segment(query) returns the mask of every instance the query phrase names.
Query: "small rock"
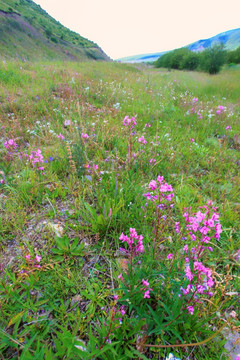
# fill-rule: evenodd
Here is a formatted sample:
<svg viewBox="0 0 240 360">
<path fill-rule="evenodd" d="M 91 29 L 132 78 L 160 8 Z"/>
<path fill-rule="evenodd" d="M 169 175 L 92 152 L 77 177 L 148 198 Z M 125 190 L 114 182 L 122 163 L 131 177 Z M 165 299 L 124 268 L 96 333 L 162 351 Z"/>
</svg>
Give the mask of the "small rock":
<svg viewBox="0 0 240 360">
<path fill-rule="evenodd" d="M 48 225 L 53 231 L 54 229 L 54 231 L 58 237 L 62 237 L 63 233 L 63 228 L 60 224 L 48 223 Z"/>
<path fill-rule="evenodd" d="M 73 297 L 72 296 L 71 302 L 73 306 L 75 303 L 79 303 L 82 299 L 81 295 L 78 294 L 76 295 Z"/>
<path fill-rule="evenodd" d="M 240 334 L 235 331 L 225 330 L 224 329 L 223 334 L 224 336 L 227 341 L 225 345 L 224 344 L 225 349 L 229 352 L 229 355 L 231 360 L 235 360 L 238 354 L 240 354 Z"/>
</svg>

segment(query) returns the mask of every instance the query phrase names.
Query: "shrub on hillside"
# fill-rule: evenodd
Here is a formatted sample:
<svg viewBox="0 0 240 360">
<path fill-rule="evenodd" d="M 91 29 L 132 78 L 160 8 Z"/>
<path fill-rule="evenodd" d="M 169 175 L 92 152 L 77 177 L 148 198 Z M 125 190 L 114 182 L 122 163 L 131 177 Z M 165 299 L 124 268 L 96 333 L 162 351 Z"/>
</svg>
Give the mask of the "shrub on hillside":
<svg viewBox="0 0 240 360">
<path fill-rule="evenodd" d="M 205 50 L 205 51 L 200 54 L 200 68 L 205 71 L 206 71 L 210 74 L 217 74 L 220 70 L 226 60 L 226 53 L 222 44 L 217 44 L 213 46 Z"/>
<path fill-rule="evenodd" d="M 183 64 L 184 60 L 188 55 L 190 51 L 191 50 L 189 50 L 185 48 L 181 48 L 181 49 L 174 50 L 172 55 L 171 62 L 171 68 L 176 69 L 181 69 L 183 68 Z"/>
<path fill-rule="evenodd" d="M 49 28 L 45 30 L 46 35 L 49 39 L 52 35 L 52 33 L 51 28 L 50 30 Z"/>
<path fill-rule="evenodd" d="M 58 43 L 58 41 L 56 37 L 52 36 L 51 36 L 50 40 L 55 43 Z"/>
<path fill-rule="evenodd" d="M 190 70 L 194 70 L 198 68 L 199 64 L 199 55 L 196 53 L 189 51 L 189 53 L 183 58 L 182 63 L 182 69 Z"/>
</svg>

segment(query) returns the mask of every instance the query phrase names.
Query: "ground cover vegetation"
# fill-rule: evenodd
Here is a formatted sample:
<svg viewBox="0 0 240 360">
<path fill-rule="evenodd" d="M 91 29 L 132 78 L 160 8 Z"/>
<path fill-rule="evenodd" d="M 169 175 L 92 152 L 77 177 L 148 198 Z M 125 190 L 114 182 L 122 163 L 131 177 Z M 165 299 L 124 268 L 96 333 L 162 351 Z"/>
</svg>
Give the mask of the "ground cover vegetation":
<svg viewBox="0 0 240 360">
<path fill-rule="evenodd" d="M 185 70 L 192 70 L 205 71 L 211 74 L 218 74 L 224 64 L 227 64 L 233 66 L 240 63 L 240 47 L 234 50 L 228 51 L 224 51 L 224 44 L 216 44 L 212 46 L 201 52 L 196 52 L 192 51 L 187 48 L 182 48 L 174 50 L 163 55 L 154 63 L 157 68 L 163 68 Z"/>
<path fill-rule="evenodd" d="M 169 359 L 175 357 L 181 359 L 229 359 L 229 353 L 224 349 L 225 339 L 223 331 L 239 329 L 239 277 L 240 245 L 239 241 L 240 141 L 239 105 L 240 69 L 228 69 L 213 77 L 204 73 L 171 71 L 113 63 L 27 63 L 5 62 L 0 64 L 0 313 L 0 359 Z"/>
</svg>

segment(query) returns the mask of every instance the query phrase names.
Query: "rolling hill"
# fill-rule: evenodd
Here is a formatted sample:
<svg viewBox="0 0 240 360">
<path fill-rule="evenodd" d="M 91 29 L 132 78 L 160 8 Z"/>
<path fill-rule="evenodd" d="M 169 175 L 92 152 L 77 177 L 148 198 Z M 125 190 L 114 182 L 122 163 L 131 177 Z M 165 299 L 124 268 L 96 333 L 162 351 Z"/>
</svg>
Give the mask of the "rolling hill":
<svg viewBox="0 0 240 360">
<path fill-rule="evenodd" d="M 0 0 L 0 58 L 7 59 L 36 60 L 73 60 L 78 61 L 97 60 L 108 61 L 110 59 L 97 44 L 66 28 L 53 18 L 44 10 L 38 5 L 31 0 Z"/>
<path fill-rule="evenodd" d="M 216 43 L 222 43 L 225 45 L 225 49 L 228 50 L 235 50 L 239 45 L 240 47 L 240 28 L 232 30 L 230 30 L 219 34 L 210 38 L 197 41 L 187 46 L 191 51 L 202 51 L 208 47 L 209 47 Z"/>
<path fill-rule="evenodd" d="M 216 43 L 224 43 L 226 50 L 235 50 L 240 44 L 240 28 L 230 30 L 219 34 L 210 38 L 206 39 L 199 40 L 191 44 L 184 46 L 188 48 L 192 51 L 198 52 L 203 50 L 211 46 Z M 152 62 L 156 60 L 161 56 L 167 52 L 167 51 L 162 52 L 147 54 L 135 55 L 118 59 L 119 61 L 124 62 Z"/>
</svg>

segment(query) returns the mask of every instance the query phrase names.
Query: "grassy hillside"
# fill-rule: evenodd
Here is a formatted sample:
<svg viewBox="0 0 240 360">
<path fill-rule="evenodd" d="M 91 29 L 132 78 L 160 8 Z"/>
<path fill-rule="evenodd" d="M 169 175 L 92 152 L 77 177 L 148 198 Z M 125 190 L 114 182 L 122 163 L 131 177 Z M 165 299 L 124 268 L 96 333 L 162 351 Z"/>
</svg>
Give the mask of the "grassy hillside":
<svg viewBox="0 0 240 360">
<path fill-rule="evenodd" d="M 226 334 L 231 330 L 236 332 L 239 326 L 240 252 L 239 216 L 240 168 L 240 68 L 230 69 L 212 77 L 204 73 L 169 71 L 109 62 L 76 63 L 46 62 L 24 63 L 0 62 L 0 328 L 0 360 L 25 360 L 94 359 L 99 360 L 140 359 L 167 360 L 171 353 L 181 360 L 227 360 L 238 347 L 233 348 L 233 341 L 225 350 Z"/>
<path fill-rule="evenodd" d="M 33 60 L 44 59 L 81 60 L 110 60 L 107 56 L 95 43 L 84 38 L 78 34 L 66 28 L 46 13 L 41 7 L 30 0 L 0 0 L 0 56 L 4 58 L 35 59 Z"/>
</svg>

